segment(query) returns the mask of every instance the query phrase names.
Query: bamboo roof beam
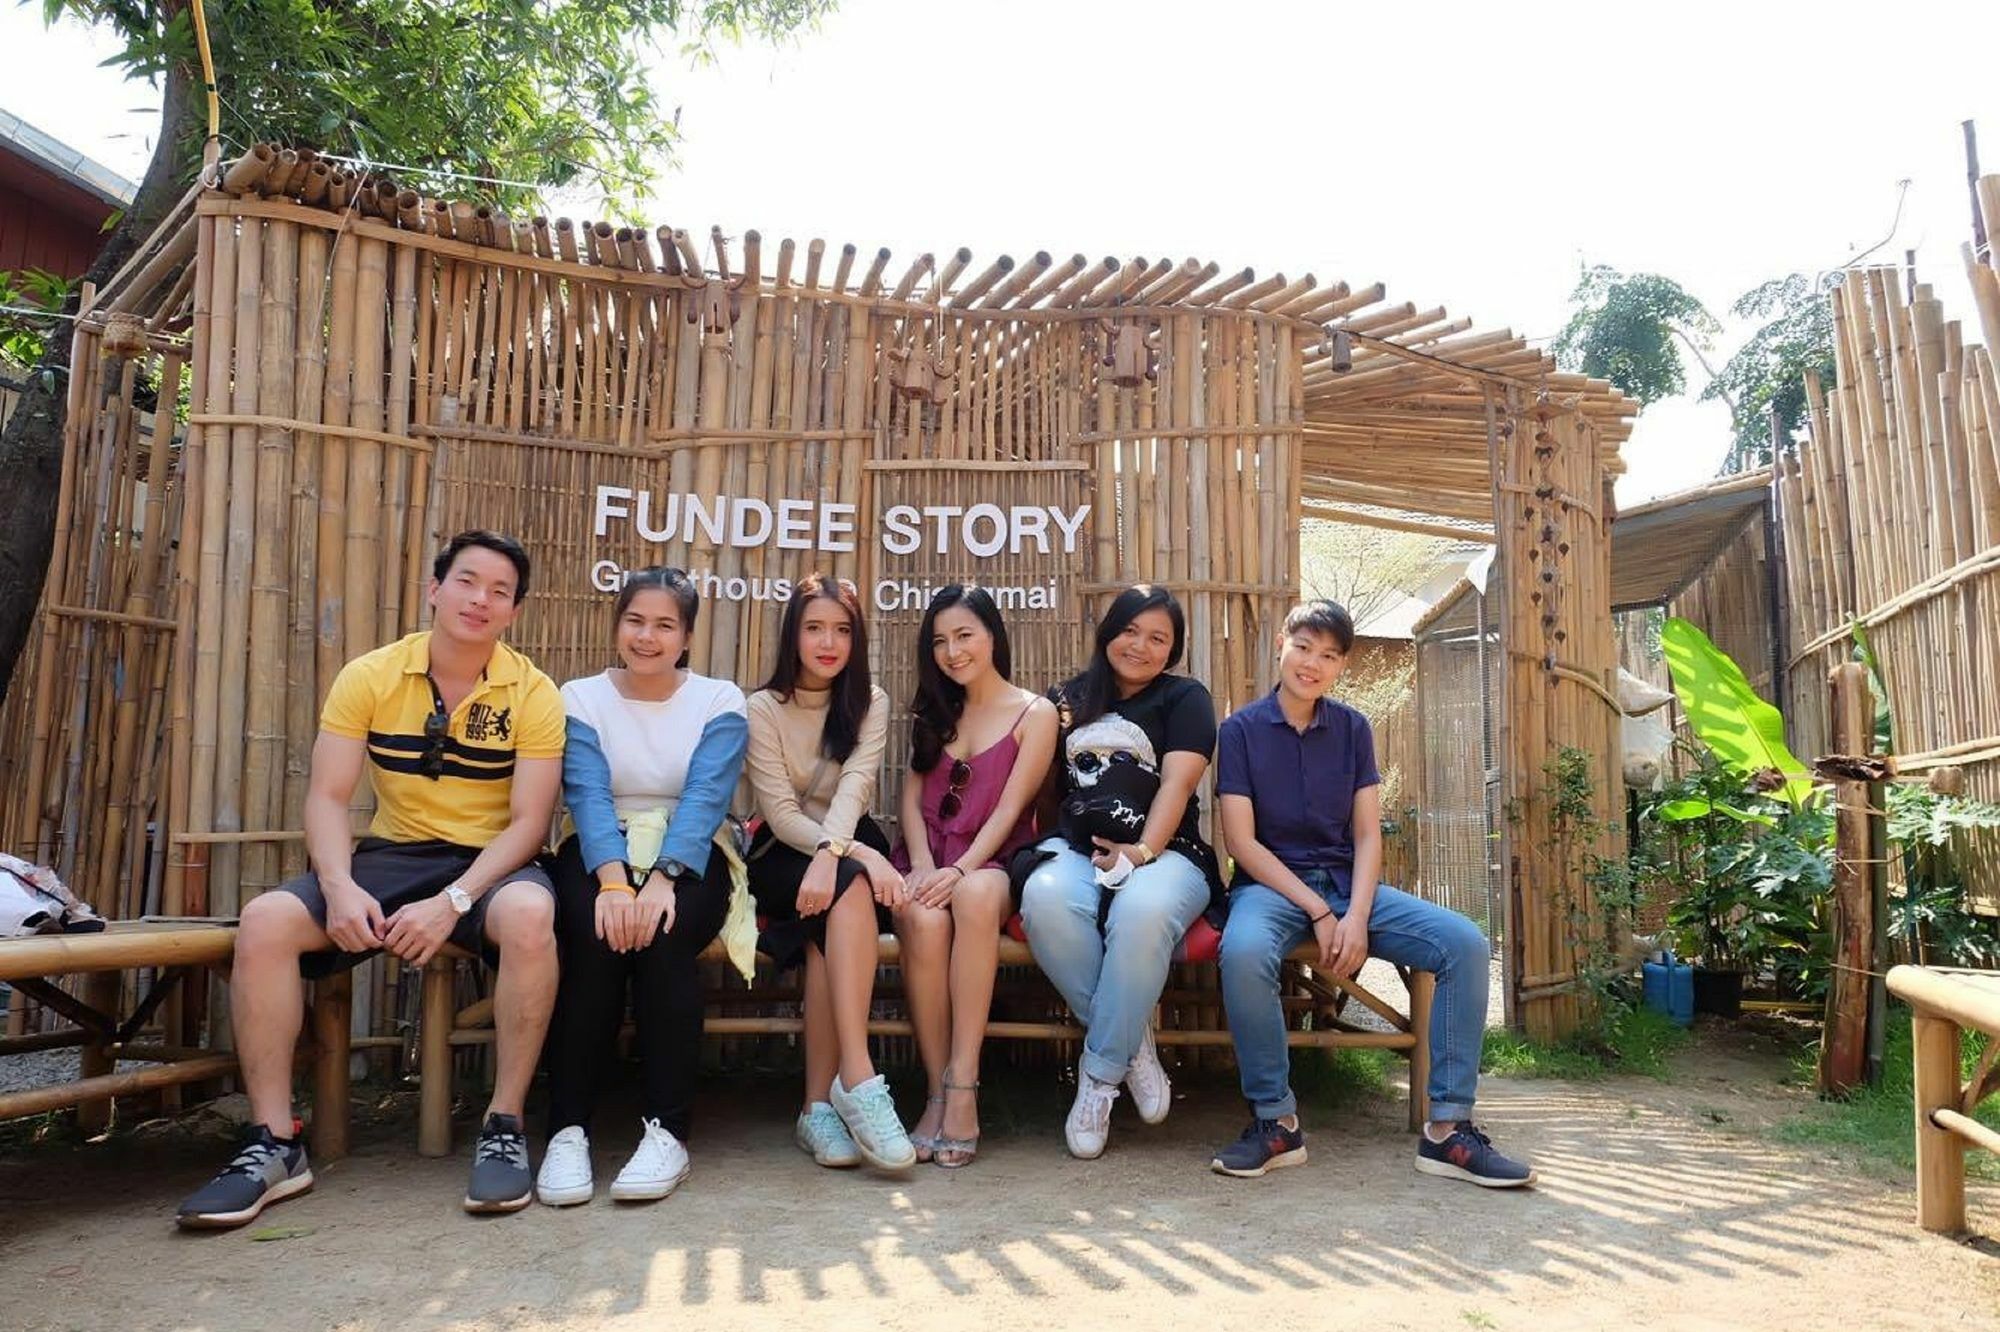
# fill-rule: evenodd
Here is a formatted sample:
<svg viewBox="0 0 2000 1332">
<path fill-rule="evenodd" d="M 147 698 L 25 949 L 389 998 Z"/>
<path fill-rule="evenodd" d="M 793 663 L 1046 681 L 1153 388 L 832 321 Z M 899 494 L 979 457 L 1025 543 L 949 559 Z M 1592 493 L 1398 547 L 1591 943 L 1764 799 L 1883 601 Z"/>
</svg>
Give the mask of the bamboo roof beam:
<svg viewBox="0 0 2000 1332">
<path fill-rule="evenodd" d="M 1282 289 L 1287 280 L 1281 272 L 1240 290 L 1213 303 L 1219 308 L 1234 309 L 1248 308 L 1253 302 Z"/>
<path fill-rule="evenodd" d="M 837 292 L 843 292 L 847 290 L 853 267 L 858 254 L 857 247 L 852 243 L 844 243 L 832 279 L 832 289 Z"/>
<path fill-rule="evenodd" d="M 980 308 L 990 309 L 1005 307 L 1049 271 L 1054 261 L 1047 250 L 1039 250 L 1026 263 L 1019 266 L 980 300 Z"/>
<path fill-rule="evenodd" d="M 859 294 L 866 296 L 873 296 L 881 293 L 884 274 L 892 253 L 888 247 L 881 247 L 877 251 L 860 285 Z"/>
<path fill-rule="evenodd" d="M 1010 256 L 1002 254 L 951 298 L 950 305 L 959 308 L 971 306 L 990 291 L 1014 269 L 1016 263 Z"/>
<path fill-rule="evenodd" d="M 1074 306 L 1084 293 L 1093 289 L 1109 277 L 1121 271 L 1121 266 L 1115 258 L 1107 256 L 1092 267 L 1086 268 L 1053 292 L 1047 303 L 1052 308 L 1068 308 Z"/>
<path fill-rule="evenodd" d="M 1084 254 L 1076 253 L 1067 261 L 1050 269 L 1029 286 L 1015 303 L 1015 308 L 1025 309 L 1030 308 L 1083 272 L 1089 262 Z"/>
<path fill-rule="evenodd" d="M 1239 272 L 1215 282 L 1184 298 L 1183 304 L 1195 306 L 1209 306 L 1237 291 L 1250 285 L 1256 280 L 1254 268 L 1245 268 Z"/>
<path fill-rule="evenodd" d="M 942 304 L 952 286 L 970 264 L 973 252 L 967 247 L 959 247 L 937 273 L 927 302 L 933 304 Z"/>
<path fill-rule="evenodd" d="M 1311 272 L 1267 295 L 1250 303 L 1250 308 L 1266 313 L 1275 313 L 1317 289 L 1317 279 Z"/>
<path fill-rule="evenodd" d="M 925 251 L 908 268 L 891 293 L 891 301 L 904 302 L 909 299 L 917 284 L 925 275 L 933 271 L 935 264 L 934 254 Z"/>
</svg>

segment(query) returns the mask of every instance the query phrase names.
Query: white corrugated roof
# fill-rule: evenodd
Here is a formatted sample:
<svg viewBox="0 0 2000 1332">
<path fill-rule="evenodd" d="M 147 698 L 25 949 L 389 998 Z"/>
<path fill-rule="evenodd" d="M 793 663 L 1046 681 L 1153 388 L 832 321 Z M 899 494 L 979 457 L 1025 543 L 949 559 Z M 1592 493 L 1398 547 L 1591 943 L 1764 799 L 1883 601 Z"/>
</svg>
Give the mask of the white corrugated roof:
<svg viewBox="0 0 2000 1332">
<path fill-rule="evenodd" d="M 128 206 L 136 194 L 136 184 L 0 107 L 0 140 L 114 206 Z"/>
</svg>

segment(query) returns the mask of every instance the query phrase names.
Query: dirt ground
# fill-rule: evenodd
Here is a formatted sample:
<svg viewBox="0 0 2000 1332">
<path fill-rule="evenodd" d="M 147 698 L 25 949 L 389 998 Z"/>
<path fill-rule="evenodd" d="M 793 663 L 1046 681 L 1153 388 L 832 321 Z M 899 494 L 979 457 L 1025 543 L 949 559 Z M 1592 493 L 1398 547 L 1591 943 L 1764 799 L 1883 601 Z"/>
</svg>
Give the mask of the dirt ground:
<svg viewBox="0 0 2000 1332">
<path fill-rule="evenodd" d="M 92 1146 L 37 1145 L 0 1159 L 0 1325 L 11 1329 L 640 1328 L 679 1316 L 696 1328 L 1157 1328 L 1188 1319 L 1203 1327 L 1530 1328 L 2000 1328 L 2000 1188 L 1974 1188 L 1974 1221 L 1990 1239 L 1950 1242 L 1917 1231 L 1907 1180 L 1773 1144 L 1765 1127 L 1804 1104 L 1772 1052 L 1693 1050 L 1672 1082 L 1619 1078 L 1596 1084 L 1487 1080 L 1481 1110 L 1500 1143 L 1535 1158 L 1543 1183 L 1529 1194 L 1492 1193 L 1416 1175 L 1395 1101 L 1308 1118 L 1311 1164 L 1257 1181 L 1224 1180 L 1204 1169 L 1208 1153 L 1240 1128 L 1240 1104 L 1224 1079 L 1186 1077 L 1171 1120 L 1149 1130 L 1118 1105 L 1110 1154 L 1094 1164 L 1071 1161 L 1060 1147 L 1061 1093 L 1031 1090 L 1032 1113 L 990 1113 L 983 1156 L 960 1173 L 923 1166 L 905 1178 L 816 1169 L 791 1146 L 785 1084 L 727 1082 L 702 1105 L 692 1178 L 664 1204 L 626 1208 L 608 1203 L 477 1220 L 459 1212 L 467 1159 L 419 1159 L 407 1122 L 371 1126 L 350 1159 L 319 1167 L 315 1191 L 272 1210 L 250 1231 L 179 1235 L 170 1210 L 227 1155 L 212 1136 L 144 1132 Z M 599 1128 L 600 1191 L 631 1145 L 628 1132 Z"/>
</svg>

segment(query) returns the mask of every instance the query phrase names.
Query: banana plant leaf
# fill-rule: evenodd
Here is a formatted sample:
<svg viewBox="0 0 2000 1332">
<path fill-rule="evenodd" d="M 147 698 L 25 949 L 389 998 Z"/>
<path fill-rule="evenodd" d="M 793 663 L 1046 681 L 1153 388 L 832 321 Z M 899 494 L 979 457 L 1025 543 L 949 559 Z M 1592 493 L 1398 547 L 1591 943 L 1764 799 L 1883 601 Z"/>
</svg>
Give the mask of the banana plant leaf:
<svg viewBox="0 0 2000 1332">
<path fill-rule="evenodd" d="M 1687 822 L 1714 814 L 1723 815 L 1740 823 L 1772 827 L 1779 821 L 1769 815 L 1747 810 L 1722 802 L 1692 797 L 1687 797 L 1664 802 L 1653 811 L 1653 816 L 1663 822 Z"/>
<path fill-rule="evenodd" d="M 1696 626 L 1678 617 L 1668 617 L 1662 627 L 1661 644 L 1681 706 L 1697 736 L 1730 771 L 1750 781 L 1775 772 L 1781 781 L 1774 792 L 1797 808 L 1804 808 L 1815 787 L 1803 764 L 1789 750 L 1785 743 L 1782 716 L 1776 707 L 1757 696 L 1740 667 Z"/>
</svg>

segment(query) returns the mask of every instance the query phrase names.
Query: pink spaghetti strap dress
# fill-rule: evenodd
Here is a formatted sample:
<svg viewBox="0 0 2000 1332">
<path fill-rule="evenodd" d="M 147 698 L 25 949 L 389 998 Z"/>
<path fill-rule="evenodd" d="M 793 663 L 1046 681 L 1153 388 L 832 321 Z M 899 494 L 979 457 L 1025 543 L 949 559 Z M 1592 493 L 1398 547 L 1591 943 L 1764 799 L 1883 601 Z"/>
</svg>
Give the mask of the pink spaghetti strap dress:
<svg viewBox="0 0 2000 1332">
<path fill-rule="evenodd" d="M 959 807 L 949 820 L 939 812 L 952 784 L 952 772 L 959 762 L 946 752 L 924 777 L 920 800 L 924 829 L 933 864 L 941 867 L 955 862 L 970 847 L 997 806 L 1021 749 L 1015 733 L 1028 708 L 1024 708 L 1009 731 L 998 741 L 963 762 L 969 770 L 968 780 L 959 789 Z M 1033 804 L 1031 800 L 997 852 L 984 862 L 984 867 L 1004 869 L 1014 853 L 1036 839 Z M 906 845 L 898 847 L 891 862 L 904 873 L 911 868 Z M 912 830 L 902 830 L 906 843 Z"/>
</svg>

